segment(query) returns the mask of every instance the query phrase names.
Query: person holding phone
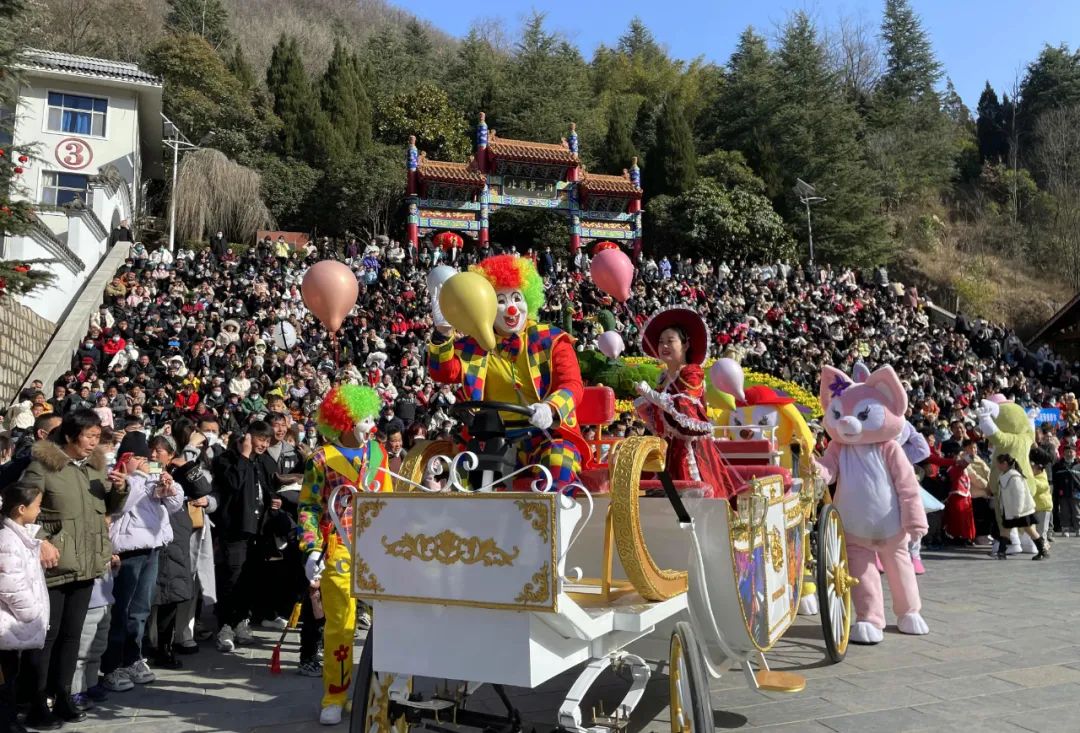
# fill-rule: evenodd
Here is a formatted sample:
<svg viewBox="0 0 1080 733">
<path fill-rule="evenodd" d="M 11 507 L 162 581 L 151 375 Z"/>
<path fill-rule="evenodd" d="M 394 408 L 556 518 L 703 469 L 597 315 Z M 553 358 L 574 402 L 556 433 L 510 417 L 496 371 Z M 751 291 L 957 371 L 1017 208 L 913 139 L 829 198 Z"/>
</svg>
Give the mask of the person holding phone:
<svg viewBox="0 0 1080 733">
<path fill-rule="evenodd" d="M 127 464 L 129 494 L 122 510 L 115 514 L 110 529 L 113 550 L 120 558 L 113 589 L 114 599 L 107 646 L 101 660 L 101 671 L 105 678 L 103 684 L 108 691 L 121 692 L 131 690 L 135 685 L 152 682 L 156 677 L 142 655 L 143 638 L 156 586 L 160 548 L 172 541 L 173 535 L 169 516 L 183 509 L 184 495 L 170 474 L 161 470 L 169 445 L 175 455 L 175 446 L 167 436 L 155 437 L 153 446 L 147 444 L 142 432 L 126 435 L 122 451 L 127 448 L 135 454 Z"/>
</svg>

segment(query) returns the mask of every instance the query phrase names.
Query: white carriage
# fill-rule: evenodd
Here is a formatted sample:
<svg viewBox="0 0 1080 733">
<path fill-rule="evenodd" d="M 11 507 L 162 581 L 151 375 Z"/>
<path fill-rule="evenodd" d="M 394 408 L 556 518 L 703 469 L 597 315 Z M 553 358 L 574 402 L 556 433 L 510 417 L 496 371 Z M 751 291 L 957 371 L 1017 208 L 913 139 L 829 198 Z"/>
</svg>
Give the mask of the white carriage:
<svg viewBox="0 0 1080 733">
<path fill-rule="evenodd" d="M 523 485 L 513 474 L 471 491 L 464 475 L 480 463 L 472 452 L 449 457 L 450 445 L 436 442 L 419 445 L 404 462 L 393 493 L 357 493 L 353 499 L 353 595 L 372 606 L 374 623 L 354 678 L 352 730 L 369 732 L 409 729 L 515 731 L 523 725 L 502 686 L 533 688 L 577 667 L 582 669 L 550 725 L 552 730 L 596 733 L 623 730 L 656 668 L 668 671 L 672 731 L 712 731 L 710 679 L 738 666 L 754 688 L 797 692 L 806 685 L 801 675 L 769 670 L 764 655 L 795 620 L 808 549 L 808 529 L 821 495 L 809 484 L 765 467 L 740 469 L 747 485 L 735 501 L 682 498 L 663 472 L 666 444 L 659 438 L 635 437 L 607 444 L 606 480 L 579 487 L 574 496 L 551 491 L 550 475 L 515 492 L 500 488 Z M 851 596 L 842 527 L 831 506 L 818 517 L 818 596 L 834 635 L 825 634 L 831 658 L 846 648 Z M 592 683 L 611 666 L 627 681 L 626 694 L 615 709 L 586 717 L 580 706 Z M 466 705 L 480 684 L 492 684 L 507 708 L 505 715 L 477 712 Z M 422 695 L 414 680 L 458 680 L 426 686 Z M 441 472 L 441 492 L 423 479 Z"/>
</svg>

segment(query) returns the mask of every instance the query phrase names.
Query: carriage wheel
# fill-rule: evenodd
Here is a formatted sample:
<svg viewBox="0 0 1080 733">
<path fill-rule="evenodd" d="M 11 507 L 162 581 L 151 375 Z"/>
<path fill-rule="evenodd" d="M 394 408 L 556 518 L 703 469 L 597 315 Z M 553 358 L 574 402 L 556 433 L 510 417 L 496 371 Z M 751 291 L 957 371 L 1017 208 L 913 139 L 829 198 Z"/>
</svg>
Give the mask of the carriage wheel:
<svg viewBox="0 0 1080 733">
<path fill-rule="evenodd" d="M 820 610 L 819 614 L 828 657 L 834 663 L 842 661 L 846 654 L 849 640 L 852 606 L 851 589 L 858 581 L 850 576 L 845 535 L 839 513 L 833 505 L 824 505 L 819 515 L 816 530 L 817 567 L 816 578 Z"/>
<path fill-rule="evenodd" d="M 373 672 L 373 626 L 366 638 L 359 663 L 353 677 L 352 690 L 352 711 L 349 724 L 349 733 L 407 733 L 409 727 L 404 715 L 391 722 L 389 712 L 389 690 L 396 677 L 391 674 L 377 674 Z"/>
<path fill-rule="evenodd" d="M 669 673 L 670 715 L 672 733 L 712 733 L 714 726 L 708 677 L 700 647 L 689 623 L 680 621 L 675 627 L 670 642 L 670 666 Z"/>
</svg>

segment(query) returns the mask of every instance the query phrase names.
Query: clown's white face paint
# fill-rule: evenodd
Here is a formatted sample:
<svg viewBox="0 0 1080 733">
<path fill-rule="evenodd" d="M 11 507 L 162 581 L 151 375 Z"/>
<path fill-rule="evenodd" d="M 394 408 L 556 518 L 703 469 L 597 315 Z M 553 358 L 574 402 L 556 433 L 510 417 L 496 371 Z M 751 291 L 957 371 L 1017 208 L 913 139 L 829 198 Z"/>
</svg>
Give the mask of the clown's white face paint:
<svg viewBox="0 0 1080 733">
<path fill-rule="evenodd" d="M 358 443 L 362 445 L 367 441 L 373 437 L 377 430 L 377 427 L 375 418 L 366 418 L 354 424 L 354 435 Z"/>
<path fill-rule="evenodd" d="M 494 327 L 496 332 L 503 337 L 519 333 L 524 329 L 528 312 L 528 307 L 524 296 L 520 290 L 512 289 L 501 289 L 496 291 L 498 305 Z"/>
</svg>

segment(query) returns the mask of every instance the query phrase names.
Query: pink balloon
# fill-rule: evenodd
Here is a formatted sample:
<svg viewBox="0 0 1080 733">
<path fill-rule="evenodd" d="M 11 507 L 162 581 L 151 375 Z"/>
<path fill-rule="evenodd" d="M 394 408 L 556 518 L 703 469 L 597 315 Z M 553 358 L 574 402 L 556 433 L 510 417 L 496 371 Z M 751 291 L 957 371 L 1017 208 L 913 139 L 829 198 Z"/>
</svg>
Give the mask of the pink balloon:
<svg viewBox="0 0 1080 733">
<path fill-rule="evenodd" d="M 359 292 L 357 280 L 351 269 L 344 264 L 336 261 L 329 260 L 316 263 L 305 273 L 302 283 L 301 292 L 305 305 L 323 324 L 331 333 L 340 329 L 345 318 L 356 304 Z"/>
<path fill-rule="evenodd" d="M 629 257 L 621 250 L 612 248 L 600 251 L 592 260 L 590 270 L 593 281 L 598 288 L 621 303 L 625 302 L 630 296 L 630 291 L 635 269 Z"/>
<path fill-rule="evenodd" d="M 717 389 L 732 395 L 739 400 L 745 400 L 744 385 L 744 373 L 739 364 L 731 358 L 720 358 L 712 365 L 709 373 L 712 385 Z"/>
<path fill-rule="evenodd" d="M 597 342 L 599 351 L 609 358 L 616 359 L 625 349 L 625 344 L 620 334 L 614 331 L 606 331 L 599 336 Z"/>
</svg>

